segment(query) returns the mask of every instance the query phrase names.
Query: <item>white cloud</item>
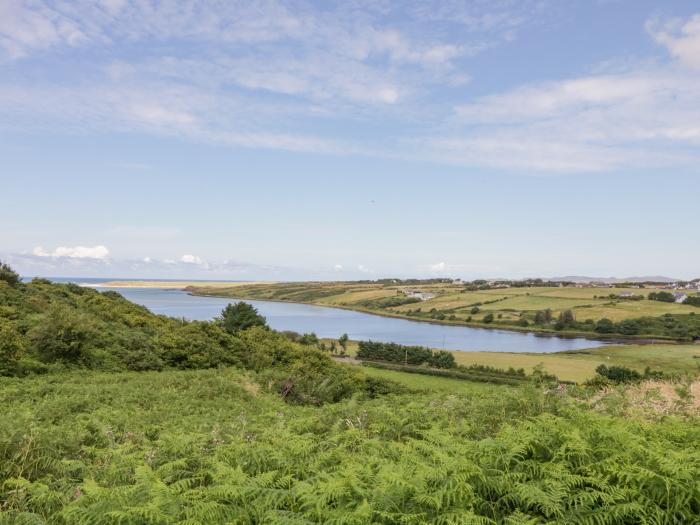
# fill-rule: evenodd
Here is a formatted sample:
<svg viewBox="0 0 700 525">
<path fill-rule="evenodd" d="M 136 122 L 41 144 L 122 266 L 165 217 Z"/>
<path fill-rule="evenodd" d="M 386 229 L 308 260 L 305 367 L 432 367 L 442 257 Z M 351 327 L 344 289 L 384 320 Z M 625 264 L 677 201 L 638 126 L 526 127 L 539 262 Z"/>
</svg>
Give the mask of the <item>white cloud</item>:
<svg viewBox="0 0 700 525">
<path fill-rule="evenodd" d="M 73 64 L 76 74 L 67 81 L 49 68 L 23 77 L 19 68 L 0 80 L 0 127 L 10 131 L 45 130 L 56 124 L 65 132 L 137 132 L 231 146 L 329 154 L 358 154 L 538 173 L 553 173 L 665 167 L 696 166 L 700 160 L 700 76 L 696 70 L 700 69 L 700 15 L 664 23 L 653 21 L 646 26 L 654 39 L 667 48 L 678 64 L 639 65 L 620 70 L 525 85 L 458 104 L 449 118 L 448 98 L 435 97 L 434 89 L 454 89 L 471 81 L 463 59 L 508 40 L 530 22 L 552 14 L 558 4 L 539 0 L 476 2 L 450 0 L 428 5 L 423 2 L 337 3 L 320 10 L 311 3 L 210 1 L 175 3 L 144 0 L 6 0 L 0 3 L 0 58 L 17 62 L 26 57 L 88 45 L 97 51 L 89 69 Z M 382 139 L 355 132 L 368 122 L 401 130 Z M 143 50 L 136 59 L 129 51 L 134 44 Z M 319 120 L 326 135 L 313 133 Z"/>
<path fill-rule="evenodd" d="M 333 270 L 337 272 L 342 271 L 343 269 L 343 265 L 339 264 L 335 264 L 333 267 Z"/>
<path fill-rule="evenodd" d="M 651 168 L 696 165 L 700 158 L 697 147 L 700 143 L 700 74 L 682 70 L 669 66 L 641 66 L 636 69 L 522 86 L 503 93 L 485 96 L 455 108 L 455 126 L 458 131 L 451 134 L 423 139 L 422 146 L 433 151 L 431 157 L 455 164 L 472 165 L 536 172 L 570 172 L 614 170 L 624 168 Z"/>
<path fill-rule="evenodd" d="M 0 5 L 0 56 L 14 60 L 37 54 L 63 51 L 63 47 L 90 46 L 95 49 L 95 62 L 75 68 L 69 81 L 51 76 L 52 68 L 43 70 L 47 78 L 11 76 L 0 82 L 0 115 L 15 130 L 23 127 L 44 130 L 53 123 L 68 131 L 130 131 L 179 136 L 196 141 L 229 144 L 234 146 L 326 153 L 355 153 L 373 149 L 336 138 L 298 131 L 300 118 L 339 118 L 376 120 L 378 110 L 394 116 L 398 105 L 409 114 L 424 108 L 406 106 L 429 92 L 431 86 L 461 85 L 470 77 L 458 68 L 457 61 L 482 49 L 484 41 L 502 41 L 501 30 L 521 25 L 541 15 L 518 6 L 516 17 L 510 2 L 463 6 L 446 3 L 441 13 L 427 13 L 421 1 L 394 2 L 385 5 L 342 3 L 319 7 L 310 2 L 221 2 L 214 0 L 178 3 L 143 0 L 7 0 Z M 444 30 L 448 24 L 459 31 L 459 39 Z M 137 59 L 131 51 L 133 44 L 141 47 Z"/>
<path fill-rule="evenodd" d="M 79 45 L 87 40 L 86 36 L 81 30 L 80 25 L 70 18 L 51 8 L 42 2 L 38 2 L 32 6 L 26 2 L 19 0 L 3 0 L 0 4 L 0 50 L 4 49 L 7 56 L 11 59 L 16 59 L 24 57 L 33 52 L 50 48 L 58 45 L 75 46 Z"/>
<path fill-rule="evenodd" d="M 359 272 L 369 274 L 375 273 L 375 272 L 366 266 L 362 264 L 358 264 L 357 269 Z"/>
<path fill-rule="evenodd" d="M 93 259 L 104 260 L 108 258 L 109 254 L 109 250 L 104 245 L 99 245 L 92 247 L 77 246 L 73 247 L 66 247 L 60 246 L 51 252 L 48 252 L 40 246 L 35 247 L 33 251 L 33 255 L 40 257 L 68 258 L 77 259 Z"/>
<path fill-rule="evenodd" d="M 436 273 L 440 273 L 444 272 L 447 267 L 446 263 L 444 262 L 439 262 L 434 264 L 430 265 L 430 271 Z"/>
<path fill-rule="evenodd" d="M 150 263 L 152 262 L 152 258 L 147 256 L 143 258 L 143 262 L 146 263 Z"/>
<path fill-rule="evenodd" d="M 181 257 L 181 262 L 188 264 L 195 264 L 199 265 L 203 264 L 203 263 L 202 259 L 198 256 L 190 254 L 186 254 Z"/>
<path fill-rule="evenodd" d="M 691 68 L 700 69 L 700 14 L 696 14 L 688 20 L 676 19 L 663 24 L 656 20 L 648 21 L 647 28 L 657 42 L 665 46 L 671 55 L 677 59 L 684 65 Z"/>
</svg>

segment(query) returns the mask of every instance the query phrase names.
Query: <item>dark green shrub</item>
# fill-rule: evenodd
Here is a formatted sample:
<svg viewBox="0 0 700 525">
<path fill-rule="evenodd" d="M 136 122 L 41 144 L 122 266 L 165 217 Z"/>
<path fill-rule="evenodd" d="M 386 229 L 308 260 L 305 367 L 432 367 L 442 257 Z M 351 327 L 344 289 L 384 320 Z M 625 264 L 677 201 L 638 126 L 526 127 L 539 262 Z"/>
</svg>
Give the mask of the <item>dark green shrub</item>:
<svg viewBox="0 0 700 525">
<path fill-rule="evenodd" d="M 5 282 L 11 286 L 15 286 L 20 283 L 20 278 L 19 274 L 12 269 L 9 265 L 1 261 L 0 262 L 0 280 Z"/>
<path fill-rule="evenodd" d="M 238 302 L 236 303 L 227 305 L 222 311 L 218 320 L 223 328 L 230 334 L 235 334 L 241 331 L 257 326 L 267 327 L 265 317 L 260 316 L 256 308 L 249 304 L 244 302 Z"/>
</svg>

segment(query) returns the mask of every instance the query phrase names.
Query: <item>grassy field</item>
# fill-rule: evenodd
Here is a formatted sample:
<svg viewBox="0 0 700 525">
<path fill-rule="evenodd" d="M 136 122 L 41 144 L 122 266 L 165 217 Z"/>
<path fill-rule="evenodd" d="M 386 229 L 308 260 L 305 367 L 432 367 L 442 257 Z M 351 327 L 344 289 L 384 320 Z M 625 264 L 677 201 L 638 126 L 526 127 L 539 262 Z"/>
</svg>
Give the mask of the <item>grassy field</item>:
<svg viewBox="0 0 700 525">
<path fill-rule="evenodd" d="M 476 364 L 505 369 L 512 367 L 516 369 L 523 368 L 529 375 L 537 365 L 542 365 L 546 371 L 555 375 L 562 380 L 580 383 L 595 376 L 595 370 L 600 364 L 625 366 L 643 372 L 646 366 L 669 373 L 684 374 L 697 374 L 700 370 L 700 344 L 657 344 L 649 345 L 627 344 L 623 345 L 613 345 L 590 349 L 565 352 L 549 353 L 469 352 L 451 350 L 458 364 L 467 366 Z M 357 342 L 349 341 L 347 349 L 348 355 L 355 356 L 357 352 Z M 392 371 L 379 370 L 382 374 L 386 372 L 397 373 Z M 331 340 L 324 340 L 328 345 Z"/>
<path fill-rule="evenodd" d="M 410 388 L 430 392 L 442 392 L 455 394 L 474 395 L 483 392 L 493 392 L 495 388 L 512 389 L 516 387 L 504 386 L 495 386 L 491 384 L 444 377 L 424 375 L 369 367 L 363 367 L 362 370 L 367 376 L 395 381 Z"/>
<path fill-rule="evenodd" d="M 480 291 L 467 291 L 462 284 L 439 284 L 418 286 L 351 282 L 306 282 L 302 283 L 271 283 L 257 284 L 243 283 L 232 287 L 197 284 L 187 288 L 195 294 L 224 296 L 241 298 L 297 302 L 340 307 L 375 313 L 450 324 L 464 324 L 481 325 L 485 314 L 494 314 L 494 323 L 488 326 L 517 329 L 513 322 L 523 318 L 530 322 L 529 330 L 548 330 L 531 325 L 535 314 L 539 310 L 551 309 L 555 319 L 563 310 L 571 310 L 578 321 L 609 319 L 616 322 L 647 316 L 656 317 L 666 314 L 700 314 L 700 308 L 688 305 L 646 300 L 634 301 L 609 298 L 610 293 L 620 295 L 626 293 L 646 296 L 651 290 L 632 288 L 586 288 L 566 287 L 560 288 L 544 287 L 495 289 Z M 418 302 L 406 302 L 405 290 L 414 290 L 435 294 L 432 299 Z M 472 314 L 474 306 L 480 310 Z"/>
<path fill-rule="evenodd" d="M 698 373 L 700 365 L 700 344 L 682 345 L 662 344 L 664 345 L 616 345 L 584 350 L 546 354 L 503 353 L 489 352 L 453 352 L 458 363 L 466 365 L 479 364 L 502 368 L 524 368 L 529 374 L 536 365 L 542 364 L 546 370 L 563 380 L 581 382 L 594 376 L 596 367 L 602 364 L 609 366 L 618 365 L 642 371 L 648 366 L 656 370 L 661 370 L 668 373 Z"/>
</svg>

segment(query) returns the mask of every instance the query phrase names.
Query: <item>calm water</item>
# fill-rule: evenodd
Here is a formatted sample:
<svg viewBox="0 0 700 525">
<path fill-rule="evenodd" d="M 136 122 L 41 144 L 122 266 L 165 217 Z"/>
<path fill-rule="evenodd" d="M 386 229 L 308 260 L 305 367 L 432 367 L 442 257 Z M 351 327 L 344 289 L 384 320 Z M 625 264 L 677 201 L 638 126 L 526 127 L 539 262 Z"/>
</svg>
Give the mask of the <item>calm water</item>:
<svg viewBox="0 0 700 525">
<path fill-rule="evenodd" d="M 336 338 L 346 332 L 354 340 L 370 340 L 450 349 L 513 352 L 552 352 L 600 346 L 605 343 L 581 338 L 560 338 L 513 332 L 453 326 L 444 326 L 420 322 L 378 316 L 346 310 L 300 304 L 245 300 L 257 308 L 267 319 L 269 325 L 276 330 L 291 330 L 302 333 L 314 332 L 320 337 Z M 224 307 L 235 299 L 191 296 L 179 290 L 124 288 L 112 288 L 129 300 L 145 306 L 155 313 L 195 320 L 209 320 L 219 314 Z"/>
</svg>

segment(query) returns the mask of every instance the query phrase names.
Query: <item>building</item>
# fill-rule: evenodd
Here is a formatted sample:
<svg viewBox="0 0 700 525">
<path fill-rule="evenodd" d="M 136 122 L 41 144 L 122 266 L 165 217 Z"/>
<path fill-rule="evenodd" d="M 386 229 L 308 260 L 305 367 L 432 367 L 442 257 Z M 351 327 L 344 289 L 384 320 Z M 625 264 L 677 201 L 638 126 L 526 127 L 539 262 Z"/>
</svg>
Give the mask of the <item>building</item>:
<svg viewBox="0 0 700 525">
<path fill-rule="evenodd" d="M 404 290 L 403 292 L 407 297 L 412 298 L 416 298 L 425 301 L 434 298 L 436 294 L 426 292 L 422 292 L 417 290 Z"/>
<path fill-rule="evenodd" d="M 684 293 L 676 293 L 674 294 L 675 302 L 678 303 L 683 303 L 688 297 L 688 295 Z"/>
</svg>

